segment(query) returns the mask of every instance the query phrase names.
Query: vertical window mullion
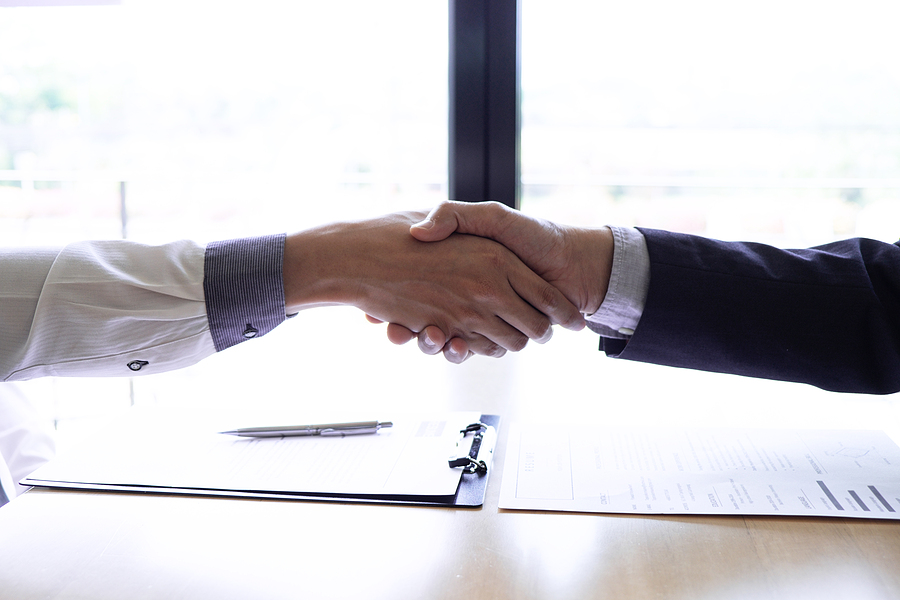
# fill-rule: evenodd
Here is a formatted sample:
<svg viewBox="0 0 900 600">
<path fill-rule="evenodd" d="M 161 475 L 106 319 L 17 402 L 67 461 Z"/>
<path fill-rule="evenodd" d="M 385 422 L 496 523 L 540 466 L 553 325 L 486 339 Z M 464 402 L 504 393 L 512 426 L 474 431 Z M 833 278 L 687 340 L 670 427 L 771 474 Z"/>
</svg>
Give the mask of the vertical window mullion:
<svg viewBox="0 0 900 600">
<path fill-rule="evenodd" d="M 520 0 L 450 0 L 449 69 L 449 127 L 448 178 L 450 199 L 466 201 L 494 200 L 515 208 L 519 207 L 520 185 Z"/>
</svg>

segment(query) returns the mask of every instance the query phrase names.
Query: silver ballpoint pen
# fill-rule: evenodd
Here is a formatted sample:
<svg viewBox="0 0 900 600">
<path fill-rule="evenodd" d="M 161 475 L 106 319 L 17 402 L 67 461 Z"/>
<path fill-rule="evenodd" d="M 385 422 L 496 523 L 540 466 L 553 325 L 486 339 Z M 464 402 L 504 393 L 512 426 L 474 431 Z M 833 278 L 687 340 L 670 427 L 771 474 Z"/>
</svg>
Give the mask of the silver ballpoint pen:
<svg viewBox="0 0 900 600">
<path fill-rule="evenodd" d="M 368 434 L 375 434 L 379 429 L 392 427 L 392 422 L 365 421 L 357 422 L 287 426 L 239 428 L 234 430 L 220 432 L 220 433 L 244 437 L 266 438 L 270 437 L 305 436 L 338 436 Z"/>
</svg>

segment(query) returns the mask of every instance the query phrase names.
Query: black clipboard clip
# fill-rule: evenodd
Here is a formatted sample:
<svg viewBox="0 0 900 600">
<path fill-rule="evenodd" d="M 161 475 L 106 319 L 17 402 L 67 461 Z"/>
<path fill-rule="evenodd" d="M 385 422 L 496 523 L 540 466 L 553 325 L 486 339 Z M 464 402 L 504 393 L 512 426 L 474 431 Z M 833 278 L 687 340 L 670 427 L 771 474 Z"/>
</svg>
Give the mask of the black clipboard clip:
<svg viewBox="0 0 900 600">
<path fill-rule="evenodd" d="M 474 473 L 483 474 L 487 472 L 492 455 L 496 440 L 496 428 L 477 421 L 460 430 L 460 438 L 457 442 L 455 451 L 449 459 L 449 466 L 453 468 L 462 467 L 465 473 Z"/>
</svg>

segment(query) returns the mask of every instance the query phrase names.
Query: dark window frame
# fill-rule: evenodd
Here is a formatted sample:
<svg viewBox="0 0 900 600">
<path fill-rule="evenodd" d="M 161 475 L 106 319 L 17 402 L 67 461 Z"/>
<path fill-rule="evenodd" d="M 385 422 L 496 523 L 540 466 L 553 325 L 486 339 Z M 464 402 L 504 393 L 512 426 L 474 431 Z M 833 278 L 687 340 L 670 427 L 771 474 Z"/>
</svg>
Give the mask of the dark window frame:
<svg viewBox="0 0 900 600">
<path fill-rule="evenodd" d="M 521 0 L 449 0 L 449 105 L 448 191 L 450 199 L 473 202 L 491 200 L 516 208 L 520 207 L 521 55 Z"/>
</svg>

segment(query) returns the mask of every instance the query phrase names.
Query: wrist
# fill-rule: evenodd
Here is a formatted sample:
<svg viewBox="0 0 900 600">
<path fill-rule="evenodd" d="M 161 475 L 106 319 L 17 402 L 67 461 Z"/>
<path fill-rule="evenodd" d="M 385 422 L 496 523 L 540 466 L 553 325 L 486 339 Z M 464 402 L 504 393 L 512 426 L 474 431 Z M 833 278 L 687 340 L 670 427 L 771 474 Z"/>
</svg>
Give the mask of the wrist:
<svg viewBox="0 0 900 600">
<path fill-rule="evenodd" d="M 643 236 L 638 230 L 626 227 L 612 227 L 611 232 L 613 237 L 612 268 L 607 279 L 607 290 L 599 310 L 591 316 L 590 321 L 610 331 L 613 337 L 632 335 L 642 315 L 649 286 L 649 257 Z"/>
<path fill-rule="evenodd" d="M 602 304 L 608 291 L 609 280 L 612 269 L 615 244 L 613 234 L 608 226 L 596 229 L 583 229 L 578 231 L 576 235 L 576 255 L 572 264 L 580 265 L 582 270 L 583 294 L 584 300 L 580 310 L 585 314 L 592 314 L 598 310 Z"/>
<path fill-rule="evenodd" d="M 283 273 L 286 311 L 290 314 L 307 308 L 347 303 L 349 296 L 347 280 L 341 269 L 348 261 L 341 263 L 337 258 L 341 251 L 332 247 L 332 240 L 337 226 L 332 225 L 303 231 L 288 235 L 285 242 Z"/>
<path fill-rule="evenodd" d="M 418 277 L 425 278 L 430 265 L 409 260 L 410 252 L 421 245 L 409 235 L 410 225 L 423 217 L 422 213 L 394 213 L 369 220 L 329 224 L 289 235 L 285 241 L 284 268 L 285 305 L 289 311 L 328 305 L 353 305 L 365 311 L 373 305 L 384 306 L 388 304 L 395 285 L 406 283 L 412 273 L 398 273 L 398 263 L 406 265 L 407 271 L 419 269 Z"/>
<path fill-rule="evenodd" d="M 612 231 L 609 227 L 603 227 L 599 232 L 599 250 L 598 263 L 597 298 L 598 301 L 597 308 L 601 305 L 608 291 L 608 287 L 613 264 L 615 243 Z"/>
</svg>

